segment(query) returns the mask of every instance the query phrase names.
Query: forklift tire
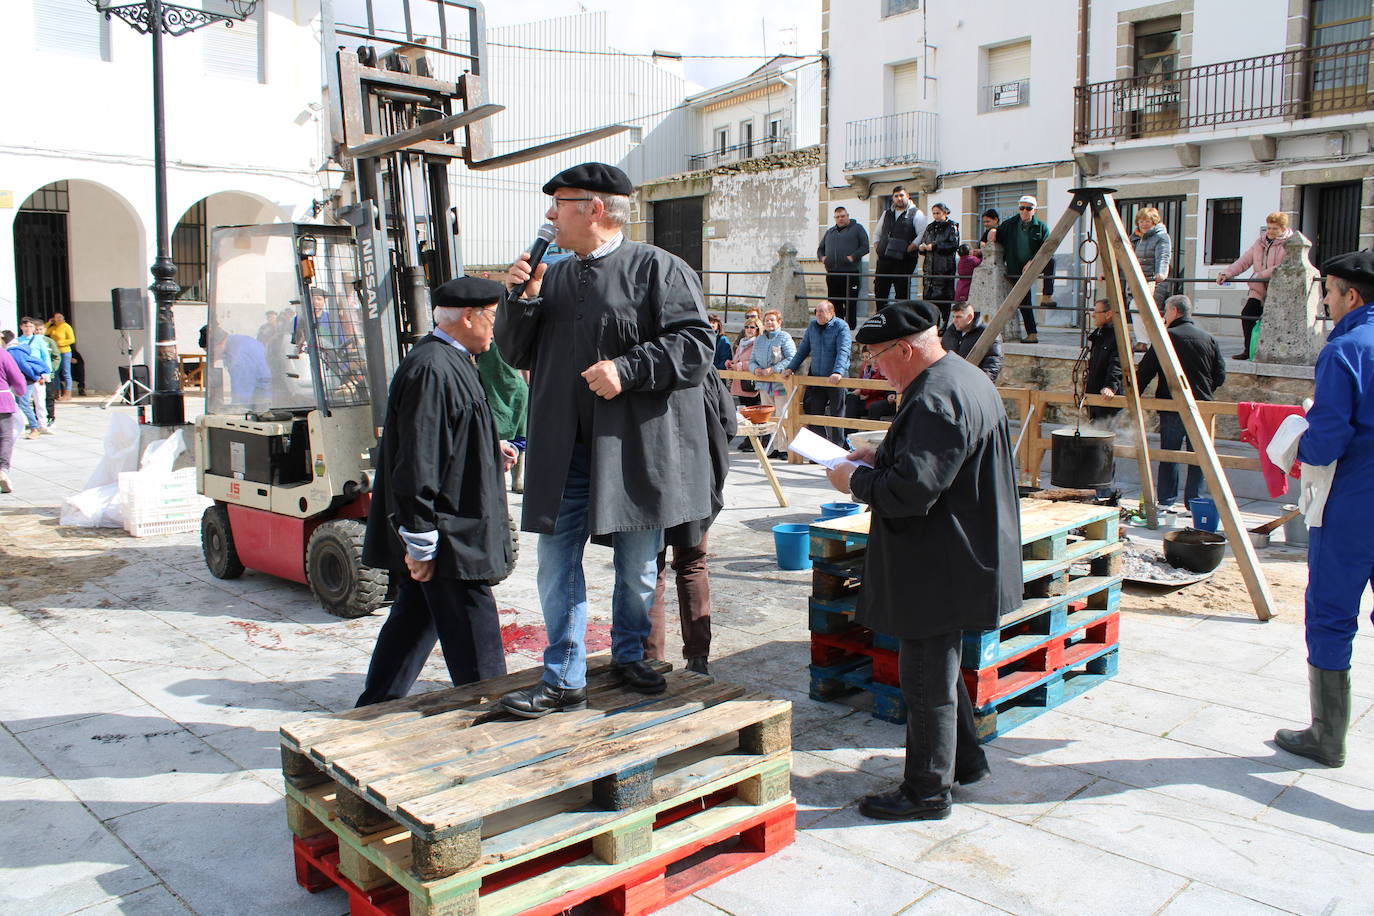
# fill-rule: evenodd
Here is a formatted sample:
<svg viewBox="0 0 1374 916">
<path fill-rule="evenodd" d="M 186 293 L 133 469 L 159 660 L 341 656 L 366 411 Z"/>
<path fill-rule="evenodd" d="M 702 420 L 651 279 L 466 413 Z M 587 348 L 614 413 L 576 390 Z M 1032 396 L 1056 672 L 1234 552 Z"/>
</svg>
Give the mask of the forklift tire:
<svg viewBox="0 0 1374 916">
<path fill-rule="evenodd" d="M 382 606 L 386 599 L 389 575 L 386 571 L 369 567 L 362 563 L 362 548 L 365 524 L 355 519 L 335 519 L 319 525 L 312 534 L 307 547 L 306 572 L 311 589 L 325 610 L 336 616 L 347 619 L 367 616 Z"/>
<path fill-rule="evenodd" d="M 207 508 L 203 514 L 201 526 L 203 556 L 210 572 L 216 577 L 222 579 L 237 579 L 246 571 L 237 553 L 227 510 L 223 505 L 216 504 Z"/>
</svg>

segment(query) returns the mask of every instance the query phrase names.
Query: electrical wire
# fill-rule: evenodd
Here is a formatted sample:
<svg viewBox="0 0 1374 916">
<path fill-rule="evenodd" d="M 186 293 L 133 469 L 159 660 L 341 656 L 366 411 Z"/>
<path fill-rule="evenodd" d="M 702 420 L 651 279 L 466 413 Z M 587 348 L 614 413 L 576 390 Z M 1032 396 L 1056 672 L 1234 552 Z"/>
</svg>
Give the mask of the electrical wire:
<svg viewBox="0 0 1374 916">
<path fill-rule="evenodd" d="M 777 57 L 791 57 L 801 59 L 820 59 L 822 55 L 818 52 L 803 54 L 778 53 L 768 54 L 685 54 L 674 52 L 631 52 L 607 50 L 561 49 L 510 43 L 488 40 L 486 45 L 506 48 L 556 54 L 620 57 L 647 58 L 666 56 L 673 59 L 694 60 L 770 60 Z"/>
</svg>

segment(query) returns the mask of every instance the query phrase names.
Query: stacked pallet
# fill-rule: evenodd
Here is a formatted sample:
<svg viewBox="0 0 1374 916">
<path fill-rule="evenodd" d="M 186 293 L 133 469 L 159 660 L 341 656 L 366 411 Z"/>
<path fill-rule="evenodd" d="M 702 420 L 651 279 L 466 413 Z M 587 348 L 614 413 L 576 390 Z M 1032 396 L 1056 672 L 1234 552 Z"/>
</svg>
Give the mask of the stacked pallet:
<svg viewBox="0 0 1374 916">
<path fill-rule="evenodd" d="M 986 741 L 1078 695 L 1116 673 L 1118 663 L 1121 548 L 1116 508 L 1031 499 L 1021 501 L 1023 603 L 990 630 L 963 634 L 962 673 L 974 707 L 980 739 Z M 856 625 L 853 616 L 862 585 L 869 516 L 865 514 L 820 522 L 811 527 L 813 592 L 808 605 L 811 636 L 811 697 L 823 701 L 860 689 L 872 695 L 874 717 L 904 723 L 907 710 L 898 683 L 897 640 Z"/>
<path fill-rule="evenodd" d="M 338 886 L 349 895 L 351 916 L 454 916 L 464 914 L 558 913 L 589 901 L 618 913 L 650 913 L 790 844 L 795 826 L 795 803 L 790 794 L 790 704 L 686 671 L 667 673 L 668 692 L 650 698 L 615 685 L 605 655 L 589 659 L 587 709 L 528 721 L 505 718 L 496 707 L 500 695 L 538 683 L 539 669 L 288 725 L 281 729 L 282 759 L 298 883 L 312 892 Z"/>
</svg>

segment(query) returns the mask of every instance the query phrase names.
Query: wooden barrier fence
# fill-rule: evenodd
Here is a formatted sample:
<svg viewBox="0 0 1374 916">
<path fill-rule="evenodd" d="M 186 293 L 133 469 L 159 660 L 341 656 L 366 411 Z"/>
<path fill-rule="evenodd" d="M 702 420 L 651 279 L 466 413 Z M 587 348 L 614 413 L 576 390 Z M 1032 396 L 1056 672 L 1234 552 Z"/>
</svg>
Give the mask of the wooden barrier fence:
<svg viewBox="0 0 1374 916">
<path fill-rule="evenodd" d="M 1017 463 L 1022 481 L 1037 487 L 1045 453 L 1053 446 L 1051 436 L 1042 429 L 1049 406 L 1064 408 L 1071 415 L 1075 398 L 1071 392 L 1004 387 L 998 387 L 998 391 L 1007 407 L 1009 418 L 1022 421 L 1021 431 L 1016 440 Z M 788 439 L 804 426 L 838 427 L 844 429 L 879 430 L 889 428 L 889 421 L 810 415 L 801 412 L 802 389 L 812 387 L 896 391 L 888 380 L 847 378 L 833 383 L 829 378 L 794 375 L 785 379 L 775 376 L 770 380 L 783 385 L 792 400 L 788 414 L 781 423 Z M 1199 401 L 1196 405 L 1214 439 L 1217 416 L 1237 417 L 1237 402 Z M 1199 456 L 1195 452 L 1149 449 L 1149 460 L 1199 465 Z M 1260 467 L 1258 455 L 1241 456 L 1219 455 L 1222 468 L 1258 471 Z M 1142 409 L 1152 412 L 1177 411 L 1173 400 L 1141 398 Z M 1126 400 L 1122 395 L 1110 400 L 1099 395 L 1091 395 L 1085 401 L 1086 405 L 1126 408 Z M 1123 444 L 1119 437 L 1113 451 L 1117 457 L 1137 459 L 1139 443 Z M 722 370 L 719 374 L 726 380 L 764 381 L 744 371 Z M 802 459 L 791 455 L 789 463 L 800 463 Z"/>
</svg>

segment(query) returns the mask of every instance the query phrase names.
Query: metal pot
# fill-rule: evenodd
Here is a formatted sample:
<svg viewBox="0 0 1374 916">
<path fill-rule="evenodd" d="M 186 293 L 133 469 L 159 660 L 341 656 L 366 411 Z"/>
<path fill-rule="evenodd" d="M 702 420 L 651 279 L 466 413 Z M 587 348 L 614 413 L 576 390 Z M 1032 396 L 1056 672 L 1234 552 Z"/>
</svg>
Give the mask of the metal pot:
<svg viewBox="0 0 1374 916">
<path fill-rule="evenodd" d="M 1051 481 L 1055 487 L 1082 489 L 1103 487 L 1111 484 L 1114 474 L 1114 433 L 1100 430 L 1060 429 L 1052 432 Z"/>
</svg>

